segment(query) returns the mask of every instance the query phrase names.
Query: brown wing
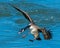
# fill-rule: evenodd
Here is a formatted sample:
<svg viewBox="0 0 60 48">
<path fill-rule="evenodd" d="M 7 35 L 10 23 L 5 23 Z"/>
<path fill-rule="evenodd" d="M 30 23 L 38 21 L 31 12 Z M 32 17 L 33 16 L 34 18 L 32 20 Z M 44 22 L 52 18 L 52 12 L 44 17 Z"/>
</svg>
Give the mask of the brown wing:
<svg viewBox="0 0 60 48">
<path fill-rule="evenodd" d="M 18 11 L 22 13 L 27 20 L 29 20 L 29 22 L 33 23 L 33 21 L 30 17 L 26 12 L 22 10 L 17 7 L 13 6 L 15 5 L 9 4 L 10 5 Z"/>
<path fill-rule="evenodd" d="M 42 28 L 38 30 L 41 31 L 44 37 L 44 39 L 46 39 L 47 40 L 52 38 L 52 36 L 51 31 L 44 29 L 46 28 Z"/>
</svg>

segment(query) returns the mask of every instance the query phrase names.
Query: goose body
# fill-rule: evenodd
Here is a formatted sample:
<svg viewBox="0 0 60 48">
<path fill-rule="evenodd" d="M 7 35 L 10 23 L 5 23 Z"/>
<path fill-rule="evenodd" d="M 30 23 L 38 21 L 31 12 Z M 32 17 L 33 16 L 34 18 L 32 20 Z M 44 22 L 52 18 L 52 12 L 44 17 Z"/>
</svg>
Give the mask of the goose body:
<svg viewBox="0 0 60 48">
<path fill-rule="evenodd" d="M 39 36 L 38 29 L 34 26 L 31 25 L 30 28 L 32 36 L 33 34 L 35 38 L 33 39 L 37 39 Z"/>
<path fill-rule="evenodd" d="M 35 34 L 38 33 L 38 29 L 34 26 L 36 25 L 32 25 L 30 26 L 31 34 Z"/>
<path fill-rule="evenodd" d="M 38 40 L 42 40 L 41 39 L 39 36 L 39 32 L 43 32 L 41 33 L 43 34 L 45 39 L 51 39 L 51 34 L 50 34 L 45 30 L 47 29 L 43 29 L 35 25 L 35 24 L 28 14 L 24 11 L 18 8 L 11 4 L 8 5 L 10 5 L 18 11 L 22 13 L 26 19 L 30 22 L 30 24 L 24 28 L 19 31 L 22 32 L 26 30 L 28 27 L 31 31 L 31 33 L 34 37 L 34 39 Z"/>
<path fill-rule="evenodd" d="M 38 32 L 39 27 L 34 24 L 29 24 L 32 25 L 28 28 L 31 30 L 31 33 L 34 37 L 34 39 L 41 40 L 41 38 L 39 36 L 39 30 Z"/>
</svg>

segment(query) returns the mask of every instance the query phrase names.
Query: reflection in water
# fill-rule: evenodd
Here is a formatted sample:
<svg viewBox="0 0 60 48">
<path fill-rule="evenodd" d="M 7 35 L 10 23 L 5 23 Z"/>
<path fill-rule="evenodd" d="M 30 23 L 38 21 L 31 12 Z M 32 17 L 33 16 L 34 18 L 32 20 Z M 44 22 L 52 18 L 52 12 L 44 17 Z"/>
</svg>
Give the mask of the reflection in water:
<svg viewBox="0 0 60 48">
<path fill-rule="evenodd" d="M 22 14 L 17 11 L 9 5 L 7 4 L 9 3 L 0 3 L 0 46 L 4 47 L 2 48 L 7 47 L 15 47 L 13 48 L 17 47 L 20 48 L 18 47 L 22 47 L 25 46 L 23 47 L 27 48 L 27 44 L 28 46 L 33 48 L 35 45 L 35 47 L 39 47 L 40 45 L 41 44 L 42 44 L 41 47 L 45 48 L 42 46 L 47 46 L 47 48 L 50 47 L 55 47 L 53 46 L 52 46 L 54 42 L 54 38 L 57 42 L 57 40 L 60 40 L 60 39 L 57 38 L 60 38 L 60 37 L 56 37 L 56 35 L 57 34 L 59 34 L 60 28 L 60 10 L 57 9 L 53 9 L 45 6 L 44 5 L 40 5 L 32 3 L 13 3 L 14 5 L 26 11 L 35 22 L 36 24 L 42 27 L 46 27 L 52 30 L 52 32 L 54 35 L 53 34 L 53 39 L 49 41 L 44 41 L 44 40 L 40 42 L 35 43 L 37 42 L 31 44 L 28 40 L 29 38 L 33 38 L 30 33 L 29 35 L 28 34 L 26 33 L 30 31 L 28 30 L 23 33 L 19 35 L 18 36 L 18 32 L 20 29 L 21 28 L 28 24 L 28 21 L 24 18 Z M 22 39 L 24 38 L 21 37 L 24 33 L 25 34 L 28 35 L 26 38 Z M 58 45 L 58 42 L 54 43 L 56 44 L 57 43 Z M 53 33 L 57 33 L 55 34 Z M 57 35 L 58 36 L 60 35 Z M 29 43 L 26 43 L 27 42 Z"/>
</svg>

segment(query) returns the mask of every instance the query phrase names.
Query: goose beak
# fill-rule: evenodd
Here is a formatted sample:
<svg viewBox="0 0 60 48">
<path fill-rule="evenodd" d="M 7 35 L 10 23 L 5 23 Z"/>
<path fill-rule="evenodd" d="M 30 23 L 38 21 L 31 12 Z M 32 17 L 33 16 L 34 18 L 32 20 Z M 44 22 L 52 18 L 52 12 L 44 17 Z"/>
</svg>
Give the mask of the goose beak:
<svg viewBox="0 0 60 48">
<path fill-rule="evenodd" d="M 25 31 L 24 30 L 24 29 L 22 29 L 17 33 L 20 34 Z"/>
</svg>

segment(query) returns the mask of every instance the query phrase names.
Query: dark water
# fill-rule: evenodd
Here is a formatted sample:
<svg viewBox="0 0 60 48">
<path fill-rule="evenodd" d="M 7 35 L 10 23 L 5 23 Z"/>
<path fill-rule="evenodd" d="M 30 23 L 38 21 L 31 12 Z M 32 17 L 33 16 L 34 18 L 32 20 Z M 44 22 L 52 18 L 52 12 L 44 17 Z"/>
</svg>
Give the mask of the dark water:
<svg viewBox="0 0 60 48">
<path fill-rule="evenodd" d="M 17 0 L 18 1 L 14 0 L 5 0 L 7 1 L 3 0 L 5 1 L 0 0 L 0 48 L 60 48 L 60 11 L 59 7 L 60 9 L 59 3 L 60 5 L 60 1 L 54 0 L 49 1 L 47 0 L 42 0 L 44 1 L 40 0 L 42 1 L 38 0 L 33 1 L 31 0 L 21 0 L 23 1 L 19 0 L 21 1 Z M 41 27 L 46 27 L 46 28 L 51 30 L 52 32 L 51 31 L 53 38 L 50 40 L 44 40 L 43 36 L 41 35 L 43 34 L 40 35 L 42 39 L 43 40 L 39 41 L 30 42 L 29 39 L 33 39 L 33 36 L 30 34 L 27 33 L 31 31 L 27 30 L 23 33 L 22 34 L 18 34 L 19 29 L 23 28 L 24 27 L 30 23 L 24 18 L 24 16 L 12 7 L 9 5 L 7 4 L 10 3 L 11 3 L 18 7 L 27 12 L 37 25 Z M 22 38 L 22 35 L 27 35 L 26 38 Z"/>
</svg>

